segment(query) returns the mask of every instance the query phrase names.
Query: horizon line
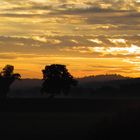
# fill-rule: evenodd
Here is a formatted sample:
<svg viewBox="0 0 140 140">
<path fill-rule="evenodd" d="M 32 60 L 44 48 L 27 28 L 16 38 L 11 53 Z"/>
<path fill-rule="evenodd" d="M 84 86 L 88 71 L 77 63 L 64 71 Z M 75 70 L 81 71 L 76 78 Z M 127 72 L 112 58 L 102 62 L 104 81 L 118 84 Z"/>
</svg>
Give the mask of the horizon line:
<svg viewBox="0 0 140 140">
<path fill-rule="evenodd" d="M 119 74 L 99 74 L 97 75 L 89 75 L 80 77 L 76 77 L 72 76 L 76 79 L 80 79 L 92 77 L 103 76 L 111 76 L 115 75 L 120 76 L 126 78 L 132 78 L 130 79 L 136 78 L 140 78 L 140 76 L 134 77 L 126 76 Z M 21 79 L 28 80 L 26 79 L 37 80 L 43 80 L 43 78 L 32 78 L 26 77 L 28 78 L 23 78 Z"/>
</svg>

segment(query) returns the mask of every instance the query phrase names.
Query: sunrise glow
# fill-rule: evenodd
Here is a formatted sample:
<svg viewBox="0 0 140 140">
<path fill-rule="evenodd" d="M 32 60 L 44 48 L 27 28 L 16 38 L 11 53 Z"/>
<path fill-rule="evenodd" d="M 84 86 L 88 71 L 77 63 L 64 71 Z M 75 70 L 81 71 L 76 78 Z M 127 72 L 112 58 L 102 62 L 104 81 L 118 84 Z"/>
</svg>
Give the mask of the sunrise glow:
<svg viewBox="0 0 140 140">
<path fill-rule="evenodd" d="M 54 64 L 54 63 L 67 65 L 70 72 L 76 77 L 81 77 L 90 75 L 105 74 L 119 74 L 132 77 L 140 77 L 140 22 L 139 18 L 140 14 L 140 0 L 67 0 L 19 0 L 0 0 L 0 70 L 7 64 L 11 64 L 15 66 L 15 70 L 21 74 L 23 78 L 41 78 L 42 76 L 41 70 L 48 64 Z"/>
</svg>

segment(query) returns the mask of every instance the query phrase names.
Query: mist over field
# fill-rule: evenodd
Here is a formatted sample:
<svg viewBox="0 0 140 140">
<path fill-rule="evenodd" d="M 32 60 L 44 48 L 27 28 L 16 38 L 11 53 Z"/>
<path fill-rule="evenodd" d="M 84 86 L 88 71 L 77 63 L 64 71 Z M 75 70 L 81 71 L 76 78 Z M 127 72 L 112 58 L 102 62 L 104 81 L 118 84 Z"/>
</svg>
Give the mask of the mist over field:
<svg viewBox="0 0 140 140">
<path fill-rule="evenodd" d="M 135 90 L 139 90 L 137 85 L 139 85 L 140 83 L 140 79 L 138 78 L 122 77 L 124 76 L 114 74 L 112 75 L 103 75 L 91 76 L 82 78 L 78 78 L 78 84 L 76 87 L 72 87 L 68 96 L 60 95 L 55 96 L 58 97 L 86 97 L 90 98 L 99 97 L 114 97 L 118 95 L 119 96 L 126 96 L 124 97 L 130 96 L 134 96 L 134 93 L 133 93 L 134 91 L 136 95 L 135 96 L 139 96 L 138 91 Z M 23 80 L 16 81 L 12 84 L 11 89 L 12 90 L 8 93 L 8 97 L 47 97 L 47 94 L 42 96 L 40 92 L 41 87 L 43 82 L 43 80 L 39 79 L 21 79 Z"/>
</svg>

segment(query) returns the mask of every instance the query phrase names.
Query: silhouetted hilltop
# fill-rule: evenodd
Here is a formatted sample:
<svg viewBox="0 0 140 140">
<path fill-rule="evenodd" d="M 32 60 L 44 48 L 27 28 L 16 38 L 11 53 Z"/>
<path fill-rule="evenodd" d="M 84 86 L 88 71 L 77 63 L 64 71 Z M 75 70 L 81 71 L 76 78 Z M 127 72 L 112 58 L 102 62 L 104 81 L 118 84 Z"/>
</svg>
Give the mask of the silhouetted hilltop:
<svg viewBox="0 0 140 140">
<path fill-rule="evenodd" d="M 108 86 L 108 84 L 112 84 L 112 81 L 117 81 L 130 79 L 132 78 L 121 76 L 123 75 L 113 74 L 109 74 L 111 75 L 107 74 L 105 75 L 90 76 L 86 77 L 77 79 L 79 80 L 80 87 L 81 86 L 87 88 L 98 88 L 103 86 L 107 84 Z"/>
<path fill-rule="evenodd" d="M 136 84 L 140 84 L 140 78 L 130 78 L 124 77 L 121 79 L 116 79 L 110 80 L 112 79 L 108 80 L 98 80 L 96 81 L 95 79 L 91 80 L 88 82 L 82 82 L 81 85 L 82 87 L 89 88 L 94 88 L 94 89 L 107 86 L 109 87 L 113 87 L 118 88 L 121 86 L 128 85 L 130 86 Z"/>
<path fill-rule="evenodd" d="M 116 80 L 129 79 L 129 77 L 125 77 L 121 75 L 117 74 L 105 74 L 107 75 L 103 75 L 89 76 L 81 78 L 78 78 L 78 79 L 81 83 L 94 82 L 98 82 L 109 81 Z"/>
</svg>

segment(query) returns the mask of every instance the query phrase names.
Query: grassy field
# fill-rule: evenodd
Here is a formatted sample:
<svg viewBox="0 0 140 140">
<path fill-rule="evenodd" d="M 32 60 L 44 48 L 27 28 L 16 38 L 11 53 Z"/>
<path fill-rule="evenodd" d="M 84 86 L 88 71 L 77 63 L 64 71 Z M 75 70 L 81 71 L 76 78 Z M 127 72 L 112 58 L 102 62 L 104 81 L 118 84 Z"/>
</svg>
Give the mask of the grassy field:
<svg viewBox="0 0 140 140">
<path fill-rule="evenodd" d="M 135 128 L 140 125 L 139 117 L 140 111 L 140 100 L 136 99 L 87 99 L 69 98 L 71 99 L 66 98 L 60 99 L 62 98 L 46 99 L 26 99 L 18 98 L 14 99 L 7 99 L 7 101 L 0 101 L 0 136 L 19 136 L 17 135 L 24 136 L 31 135 L 37 137 L 45 136 L 47 138 L 58 138 L 58 137 L 66 139 L 72 139 L 76 138 L 83 139 L 114 139 L 118 139 L 120 136 L 120 134 L 124 134 L 124 137 L 129 136 L 127 137 L 134 136 L 132 133 L 139 134 L 139 129 Z"/>
</svg>

